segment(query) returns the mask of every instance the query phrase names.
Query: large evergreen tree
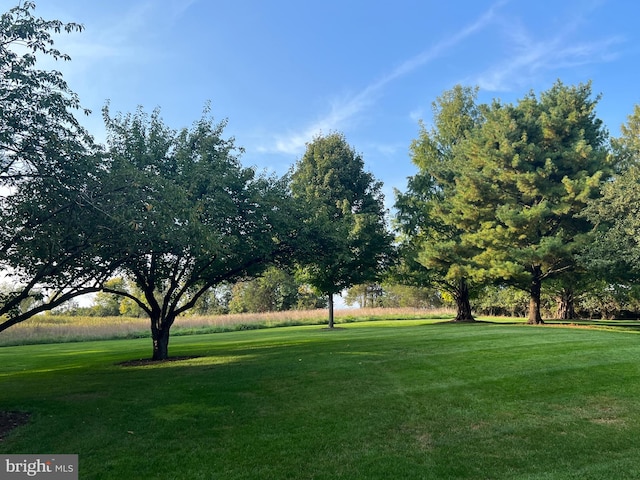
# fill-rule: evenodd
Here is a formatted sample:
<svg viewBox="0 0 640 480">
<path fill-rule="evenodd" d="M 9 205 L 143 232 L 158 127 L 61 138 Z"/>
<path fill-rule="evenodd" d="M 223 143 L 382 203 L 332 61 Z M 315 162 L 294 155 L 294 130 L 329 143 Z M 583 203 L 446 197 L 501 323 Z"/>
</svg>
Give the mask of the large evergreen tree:
<svg viewBox="0 0 640 480">
<path fill-rule="evenodd" d="M 422 123 L 418 138 L 411 143 L 412 162 L 418 167 L 418 172 L 408 179 L 407 191 L 403 193 L 396 191 L 397 224 L 402 234 L 401 243 L 403 273 L 402 278 L 405 282 L 435 284 L 452 295 L 457 305 L 456 321 L 473 321 L 469 297 L 468 259 L 476 253 L 477 249 L 460 241 L 460 236 L 463 232 L 459 225 L 448 221 L 450 199 L 456 192 L 456 180 L 465 160 L 454 155 L 455 147 L 483 122 L 482 107 L 476 104 L 477 89 L 457 86 L 445 92 L 433 103 L 433 128 L 427 129 Z"/>
<path fill-rule="evenodd" d="M 342 134 L 334 133 L 326 136 L 318 136 L 308 145 L 305 153 L 295 167 L 291 185 L 293 196 L 307 213 L 303 227 L 308 240 L 305 257 L 300 264 L 306 281 L 327 297 L 329 304 L 329 327 L 333 328 L 333 296 L 353 285 L 374 280 L 392 256 L 392 237 L 387 229 L 381 184 L 369 173 L 364 170 L 364 160 L 348 144 Z"/>
<path fill-rule="evenodd" d="M 541 323 L 540 304 L 541 285 L 544 280 L 575 269 L 575 254 L 583 246 L 584 236 L 591 228 L 585 219 L 576 217 L 589 200 L 597 196 L 603 181 L 608 175 L 606 133 L 595 113 L 597 99 L 592 98 L 591 85 L 566 86 L 558 81 L 552 88 L 536 97 L 532 92 L 514 105 L 494 102 L 486 114 L 486 120 L 455 151 L 461 167 L 447 222 L 462 229 L 461 243 L 480 251 L 471 259 L 475 266 L 471 272 L 477 281 L 500 280 L 511 282 L 530 291 L 529 323 Z"/>
<path fill-rule="evenodd" d="M 612 140 L 613 154 L 617 172 L 612 181 L 603 185 L 601 197 L 590 202 L 583 215 L 591 220 L 595 226 L 593 240 L 580 258 L 587 266 L 611 283 L 637 282 L 640 273 L 640 106 L 636 105 L 626 124 L 621 127 L 621 137 Z"/>
</svg>

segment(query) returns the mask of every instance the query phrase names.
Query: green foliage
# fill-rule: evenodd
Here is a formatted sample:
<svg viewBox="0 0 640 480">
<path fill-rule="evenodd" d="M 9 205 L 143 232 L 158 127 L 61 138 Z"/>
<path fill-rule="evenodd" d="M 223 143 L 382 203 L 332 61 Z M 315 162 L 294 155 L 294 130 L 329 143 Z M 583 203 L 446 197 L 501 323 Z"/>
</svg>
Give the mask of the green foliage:
<svg viewBox="0 0 640 480">
<path fill-rule="evenodd" d="M 482 107 L 476 105 L 477 89 L 456 86 L 452 90 L 444 92 L 433 104 L 433 127 L 429 130 L 421 123 L 419 137 L 411 143 L 411 159 L 420 171 L 408 179 L 407 191 L 403 193 L 396 190 L 397 226 L 404 235 L 405 250 L 410 261 L 417 261 L 435 281 L 454 285 L 466 275 L 459 266 L 470 253 L 459 240 L 461 231 L 456 224 L 448 221 L 448 204 L 456 189 L 456 179 L 462 167 L 454 153 L 455 149 L 483 120 Z"/>
<path fill-rule="evenodd" d="M 121 309 L 122 298 L 120 296 L 104 292 L 100 292 L 95 295 L 94 302 L 94 309 L 96 316 L 117 316 L 122 314 Z M 118 277 L 105 282 L 104 286 L 110 289 L 122 290 L 126 290 L 125 281 L 122 277 Z"/>
<path fill-rule="evenodd" d="M 481 267 L 473 273 L 477 276 L 528 280 L 535 266 L 542 268 L 546 277 L 572 266 L 572 253 L 579 244 L 575 237 L 588 230 L 588 225 L 573 216 L 584 208 L 587 200 L 596 196 L 607 169 L 604 131 L 594 112 L 596 102 L 590 99 L 591 86 L 566 87 L 559 83 L 537 99 L 532 93 L 514 106 L 495 103 L 487 114 L 487 120 L 464 145 L 458 153 L 467 163 L 458 181 L 451 219 L 464 228 L 463 241 L 483 249 L 475 259 Z"/>
<path fill-rule="evenodd" d="M 30 291 L 28 296 L 23 296 L 22 300 L 17 303 L 14 299 L 21 295 L 22 286 L 6 282 L 0 284 L 0 321 L 5 321 L 9 319 L 21 316 L 42 304 L 44 297 L 43 293 L 39 289 L 35 288 Z"/>
<path fill-rule="evenodd" d="M 80 32 L 84 27 L 74 23 L 66 24 L 58 20 L 46 20 L 32 16 L 36 5 L 30 1 L 25 1 L 0 16 L 0 127 L 0 186 L 14 185 L 30 177 L 55 173 L 60 166 L 61 154 L 86 136 L 72 112 L 80 108 L 79 98 L 67 85 L 60 72 L 36 69 L 36 54 L 47 56 L 56 60 L 69 61 L 70 57 L 54 48 L 52 34 L 62 32 Z"/>
<path fill-rule="evenodd" d="M 351 306 L 358 304 L 360 308 L 372 308 L 381 307 L 383 304 L 383 299 L 384 291 L 382 286 L 378 284 L 358 284 L 360 285 L 355 285 L 348 289 L 345 297 L 343 298 L 346 305 Z"/>
<path fill-rule="evenodd" d="M 229 313 L 229 306 L 231 299 L 231 286 L 225 282 L 214 287 L 212 287 L 200 296 L 190 313 L 194 315 L 220 315 Z"/>
<path fill-rule="evenodd" d="M 0 325 L 1 331 L 38 313 L 52 309 L 79 295 L 97 291 L 113 269 L 110 261 L 100 262 L 95 257 L 94 246 L 101 244 L 107 232 L 93 227 L 102 214 L 95 207 L 95 200 L 106 194 L 97 174 L 101 161 L 98 149 L 73 115 L 80 107 L 77 96 L 69 88 L 59 72 L 39 69 L 36 64 L 36 55 L 61 60 L 69 60 L 68 56 L 54 48 L 52 34 L 83 30 L 80 25 L 33 17 L 34 3 L 26 1 L 11 9 L 0 18 L 0 225 L 0 269 L 11 272 L 12 289 L 0 295 L 0 316 L 5 319 Z"/>
<path fill-rule="evenodd" d="M 435 284 L 453 295 L 458 305 L 458 319 L 471 320 L 468 295 L 468 282 L 467 259 L 475 254 L 477 250 L 460 241 L 461 230 L 456 223 L 448 221 L 449 203 L 456 190 L 456 180 L 461 168 L 460 159 L 455 156 L 455 149 L 469 134 L 483 122 L 483 107 L 476 104 L 477 89 L 456 86 L 452 90 L 444 92 L 433 104 L 433 127 L 429 130 L 421 123 L 419 137 L 411 143 L 412 162 L 419 168 L 418 173 L 408 179 L 407 191 L 403 193 L 396 191 L 397 225 L 401 233 L 402 273 L 405 282 L 413 284 Z"/>
<path fill-rule="evenodd" d="M 481 315 L 518 317 L 524 317 L 527 315 L 529 306 L 529 296 L 527 292 L 510 286 L 500 286 L 488 285 L 483 288 L 472 303 L 475 312 Z"/>
<path fill-rule="evenodd" d="M 134 283 L 122 277 L 115 277 L 105 282 L 103 288 L 107 290 L 96 293 L 93 303 L 93 306 L 88 309 L 80 309 L 81 314 L 103 317 L 114 317 L 118 316 L 135 317 L 141 317 L 145 315 L 144 310 L 134 301 L 130 298 L 118 294 L 108 293 L 113 291 L 126 292 L 130 295 L 135 297 L 143 295 Z"/>
<path fill-rule="evenodd" d="M 174 131 L 164 124 L 157 109 L 149 117 L 140 109 L 133 114 L 112 117 L 105 106 L 104 115 L 108 133 L 109 182 L 126 186 L 121 193 L 124 204 L 115 211 L 109 203 L 102 207 L 111 216 L 107 226 L 111 233 L 111 243 L 107 252 L 120 251 L 120 270 L 137 285 L 138 293 L 106 288 L 105 292 L 123 295 L 134 302 L 150 316 L 155 358 L 165 358 L 170 327 L 177 317 L 193 308 L 201 297 L 216 285 L 259 273 L 280 255 L 289 255 L 291 250 L 291 221 L 289 194 L 286 179 L 257 176 L 253 169 L 241 167 L 233 140 L 221 138 L 226 122 L 214 123 L 207 113 L 189 129 Z"/>
<path fill-rule="evenodd" d="M 595 117 L 596 100 L 591 98 L 590 84 L 568 87 L 559 82 L 538 97 L 532 93 L 513 105 L 504 105 L 496 101 L 486 113 L 484 123 L 455 150 L 461 166 L 446 223 L 456 225 L 464 232 L 460 237 L 461 243 L 479 250 L 470 261 L 468 273 L 478 281 L 506 280 L 524 288 L 531 286 L 532 304 L 531 321 L 540 321 L 539 304 L 540 285 L 543 280 L 575 268 L 575 255 L 585 244 L 590 225 L 585 219 L 576 217 L 589 200 L 598 196 L 600 187 L 611 171 L 607 161 L 606 134 L 601 121 Z"/>
<path fill-rule="evenodd" d="M 637 281 L 640 270 L 640 122 L 640 107 L 636 107 L 633 114 L 629 116 L 627 125 L 623 125 L 621 137 L 613 141 L 615 159 L 619 170 L 613 180 L 603 185 L 600 197 L 592 201 L 582 214 L 596 226 L 593 241 L 584 252 L 582 260 L 587 266 L 605 277 L 611 282 Z"/>
<path fill-rule="evenodd" d="M 592 284 L 590 289 L 582 294 L 578 299 L 577 306 L 583 317 L 592 318 L 610 319 L 627 317 L 636 318 L 640 318 L 640 285 L 610 284 L 603 280 Z"/>
<path fill-rule="evenodd" d="M 634 112 L 627 117 L 627 122 L 620 126 L 621 136 L 617 138 L 612 138 L 611 143 L 613 161 L 616 167 L 616 173 L 622 173 L 632 168 L 637 168 L 640 163 L 640 105 L 634 105 Z"/>
<path fill-rule="evenodd" d="M 271 267 L 264 272 L 258 278 L 236 283 L 232 290 L 232 296 L 229 306 L 230 313 L 284 311 L 298 308 L 306 303 L 311 303 L 311 308 L 316 308 L 317 302 L 309 302 L 306 298 L 300 303 L 300 291 L 304 292 L 300 283 L 296 281 L 295 276 L 279 268 Z"/>
<path fill-rule="evenodd" d="M 386 226 L 381 182 L 376 181 L 372 175 L 364 170 L 364 161 L 347 143 L 343 135 L 335 133 L 330 135 L 317 137 L 307 145 L 307 150 L 296 166 L 291 178 L 291 189 L 294 197 L 305 211 L 304 226 L 308 239 L 307 254 L 301 262 L 303 279 L 322 293 L 331 296 L 355 284 L 376 279 L 384 267 L 389 264 L 392 253 L 392 238 Z"/>
<path fill-rule="evenodd" d="M 420 287 L 389 283 L 385 283 L 379 284 L 364 284 L 356 285 L 347 290 L 347 294 L 344 299 L 346 304 L 350 306 L 357 304 L 362 308 L 436 308 L 443 306 L 443 301 L 442 297 L 438 291 L 431 288 Z"/>
<path fill-rule="evenodd" d="M 0 331 L 41 312 L 57 308 L 82 294 L 97 292 L 94 315 L 150 315 L 154 345 L 165 345 L 154 356 L 164 358 L 170 328 L 178 316 L 188 312 L 261 311 L 319 307 L 318 292 L 329 297 L 351 287 L 348 300 L 374 305 L 437 304 L 449 292 L 459 308 L 458 319 L 472 319 L 468 293 L 484 285 L 507 284 L 530 290 L 530 321 L 541 321 L 540 308 L 552 308 L 541 299 L 543 280 L 556 279 L 550 294 L 562 299 L 580 298 L 582 312 L 602 315 L 633 308 L 633 293 L 640 269 L 640 111 L 637 105 L 608 152 L 607 133 L 594 112 L 599 98 L 593 98 L 590 83 L 571 87 L 559 83 L 537 96 L 532 92 L 515 104 L 477 105 L 477 89 L 456 86 L 433 103 L 433 127 L 420 126 L 419 136 L 411 143 L 411 157 L 418 170 L 396 201 L 401 259 L 392 277 L 412 287 L 378 286 L 381 271 L 392 263 L 395 253 L 386 223 L 381 183 L 364 170 L 364 161 L 339 133 L 314 138 L 288 178 L 265 177 L 241 165 L 234 139 L 223 139 L 225 122 L 215 123 L 207 111 L 190 129 L 174 130 L 163 123 L 158 111 L 114 116 L 104 109 L 108 148 L 98 147 L 74 117 L 81 104 L 60 73 L 37 68 L 36 55 L 66 62 L 70 57 L 54 48 L 52 34 L 83 31 L 82 25 L 34 17 L 35 3 L 26 0 L 0 16 L 0 224 L 0 269 L 11 272 L 10 284 L 0 288 Z M 475 304 L 481 310 L 520 311 L 522 299 L 504 286 L 487 288 Z M 296 263 L 300 279 L 267 267 Z M 587 301 L 582 291 L 596 274 L 605 284 L 593 283 L 594 296 Z M 237 281 L 233 300 L 228 285 Z M 116 273 L 124 280 L 109 281 Z"/>
</svg>

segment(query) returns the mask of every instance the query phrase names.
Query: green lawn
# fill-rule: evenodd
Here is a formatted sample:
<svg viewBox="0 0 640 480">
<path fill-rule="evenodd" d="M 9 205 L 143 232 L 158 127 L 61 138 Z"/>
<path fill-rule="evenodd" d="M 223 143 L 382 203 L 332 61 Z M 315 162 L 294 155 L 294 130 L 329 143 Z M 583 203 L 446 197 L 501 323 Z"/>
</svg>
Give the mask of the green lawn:
<svg viewBox="0 0 640 480">
<path fill-rule="evenodd" d="M 636 333 L 484 323 L 465 325 L 412 321 L 345 324 L 333 332 L 310 326 L 173 337 L 169 353 L 194 358 L 148 366 L 121 366 L 120 362 L 150 356 L 150 339 L 104 341 L 0 348 L 0 409 L 32 412 L 30 423 L 14 431 L 0 446 L 0 453 L 79 453 L 81 479 L 388 479 L 640 479 L 640 336 Z"/>
</svg>

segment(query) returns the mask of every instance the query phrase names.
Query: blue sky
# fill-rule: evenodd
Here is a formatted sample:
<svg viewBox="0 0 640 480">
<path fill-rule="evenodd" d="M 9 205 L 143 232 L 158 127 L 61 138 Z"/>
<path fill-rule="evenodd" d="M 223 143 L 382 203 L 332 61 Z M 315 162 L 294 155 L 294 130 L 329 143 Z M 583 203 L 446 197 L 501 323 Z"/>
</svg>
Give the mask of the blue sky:
<svg viewBox="0 0 640 480">
<path fill-rule="evenodd" d="M 104 138 L 100 109 L 109 99 L 112 112 L 130 112 L 140 105 L 148 111 L 160 106 L 165 122 L 175 128 L 191 125 L 200 115 L 206 102 L 210 100 L 214 117 L 230 121 L 225 132 L 246 150 L 242 163 L 282 174 L 304 153 L 305 143 L 321 132 L 341 131 L 364 159 L 367 169 L 383 182 L 388 206 L 393 203 L 393 187 L 405 190 L 406 177 L 416 172 L 408 154 L 409 144 L 417 136 L 419 119 L 430 125 L 432 101 L 455 84 L 480 86 L 480 102 L 497 98 L 510 103 L 530 92 L 547 90 L 558 78 L 569 85 L 592 80 L 594 92 L 603 94 L 597 112 L 614 136 L 640 99 L 640 31 L 637 27 L 640 3 L 627 0 L 510 0 L 498 1 L 466 0 L 365 0 L 38 0 L 35 15 L 85 24 L 85 32 L 58 36 L 55 45 L 72 56 L 72 62 L 56 65 L 92 115 L 82 121 L 99 140 Z M 1 0 L 2 12 L 17 3 Z"/>
</svg>

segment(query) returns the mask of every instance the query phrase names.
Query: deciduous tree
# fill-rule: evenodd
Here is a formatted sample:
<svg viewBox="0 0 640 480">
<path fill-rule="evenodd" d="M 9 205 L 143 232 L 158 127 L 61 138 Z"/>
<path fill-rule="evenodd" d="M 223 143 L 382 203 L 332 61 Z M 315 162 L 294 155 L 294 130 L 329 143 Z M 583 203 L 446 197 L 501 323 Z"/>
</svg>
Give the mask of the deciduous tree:
<svg viewBox="0 0 640 480">
<path fill-rule="evenodd" d="M 275 267 L 270 267 L 257 278 L 237 283 L 232 290 L 232 296 L 229 307 L 231 313 L 259 312 L 282 311 L 295 309 L 297 305 L 299 284 L 291 273 Z"/>
<path fill-rule="evenodd" d="M 78 96 L 70 89 L 60 72 L 53 70 L 44 70 L 36 67 L 37 56 L 66 61 L 71 58 L 55 48 L 51 32 L 79 32 L 84 28 L 78 23 L 64 23 L 58 20 L 45 20 L 32 15 L 35 5 L 32 1 L 25 1 L 0 16 L 0 186 L 7 187 L 32 176 L 55 175 L 74 152 L 79 142 L 88 138 L 73 113 L 81 108 Z"/>
<path fill-rule="evenodd" d="M 157 110 L 149 116 L 140 109 L 132 114 L 111 117 L 106 107 L 104 113 L 108 134 L 108 167 L 116 182 L 126 177 L 126 189 L 122 194 L 127 206 L 113 210 L 107 203 L 103 209 L 109 212 L 112 241 L 107 252 L 117 249 L 121 252 L 121 272 L 132 280 L 140 290 L 140 295 L 106 287 L 105 292 L 120 294 L 136 302 L 150 318 L 154 360 L 167 359 L 170 328 L 178 317 L 193 307 L 201 296 L 216 284 L 258 274 L 280 255 L 290 257 L 293 246 L 295 216 L 292 212 L 287 180 L 256 175 L 253 169 L 241 166 L 233 139 L 222 138 L 225 122 L 215 123 L 207 113 L 189 129 L 175 131 L 164 124 Z"/>
<path fill-rule="evenodd" d="M 303 227 L 308 239 L 307 254 L 300 264 L 306 281 L 327 297 L 329 302 L 329 328 L 333 328 L 333 296 L 355 284 L 375 280 L 392 256 L 392 237 L 387 230 L 381 185 L 370 173 L 365 171 L 363 158 L 351 148 L 342 134 L 335 133 L 324 136 L 319 136 L 307 145 L 306 152 L 296 165 L 292 177 L 291 189 L 294 197 L 307 212 Z"/>
<path fill-rule="evenodd" d="M 0 225 L 0 269 L 11 277 L 11 288 L 0 295 L 0 331 L 43 311 L 51 309 L 81 294 L 97 291 L 104 279 L 108 278 L 111 262 L 95 263 L 91 248 L 102 240 L 106 232 L 92 228 L 100 214 L 94 205 L 96 197 L 108 194 L 102 187 L 97 175 L 101 161 L 98 150 L 73 114 L 80 109 L 78 97 L 68 86 L 59 71 L 38 69 L 36 56 L 69 61 L 68 56 L 54 48 L 52 33 L 81 31 L 82 25 L 33 17 L 34 3 L 27 0 L 0 16 Z"/>
</svg>

